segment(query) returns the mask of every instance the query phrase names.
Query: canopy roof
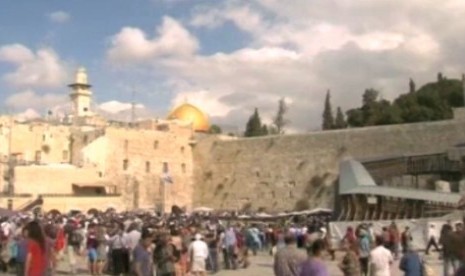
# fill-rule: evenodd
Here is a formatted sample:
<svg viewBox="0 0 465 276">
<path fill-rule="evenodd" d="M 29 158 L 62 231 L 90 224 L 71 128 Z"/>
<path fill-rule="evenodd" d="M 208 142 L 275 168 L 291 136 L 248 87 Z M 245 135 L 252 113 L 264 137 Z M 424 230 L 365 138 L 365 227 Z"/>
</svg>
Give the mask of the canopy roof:
<svg viewBox="0 0 465 276">
<path fill-rule="evenodd" d="M 394 187 L 378 186 L 369 173 L 361 163 L 355 160 L 351 159 L 342 161 L 341 160 L 340 167 L 339 194 L 343 195 L 356 194 L 376 195 L 383 196 L 418 200 L 456 204 L 457 204 L 461 198 L 460 193 L 449 193 L 418 189 L 411 189 Z"/>
</svg>

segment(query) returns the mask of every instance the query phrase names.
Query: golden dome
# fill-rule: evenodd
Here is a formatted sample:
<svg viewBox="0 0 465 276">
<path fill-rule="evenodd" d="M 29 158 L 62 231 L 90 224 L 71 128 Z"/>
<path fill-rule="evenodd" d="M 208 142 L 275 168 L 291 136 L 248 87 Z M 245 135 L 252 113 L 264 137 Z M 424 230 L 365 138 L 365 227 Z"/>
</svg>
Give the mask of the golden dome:
<svg viewBox="0 0 465 276">
<path fill-rule="evenodd" d="M 208 132 L 210 128 L 209 120 L 206 114 L 204 113 L 198 108 L 193 105 L 186 103 L 184 103 L 173 110 L 168 116 L 167 120 L 177 119 L 186 122 L 192 122 L 193 124 L 194 131 L 199 132 Z"/>
</svg>

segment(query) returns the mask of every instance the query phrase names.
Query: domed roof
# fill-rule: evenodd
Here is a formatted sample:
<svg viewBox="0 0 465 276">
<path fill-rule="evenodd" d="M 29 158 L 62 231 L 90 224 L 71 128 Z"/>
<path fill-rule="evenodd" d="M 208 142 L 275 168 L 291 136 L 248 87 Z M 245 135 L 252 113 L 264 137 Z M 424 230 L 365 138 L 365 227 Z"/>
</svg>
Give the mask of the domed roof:
<svg viewBox="0 0 465 276">
<path fill-rule="evenodd" d="M 193 124 L 194 131 L 199 132 L 208 132 L 210 128 L 209 120 L 207 115 L 195 106 L 188 103 L 184 103 L 176 108 L 169 114 L 167 119 L 171 120 L 172 119 L 177 119 L 186 122 L 192 122 Z"/>
</svg>

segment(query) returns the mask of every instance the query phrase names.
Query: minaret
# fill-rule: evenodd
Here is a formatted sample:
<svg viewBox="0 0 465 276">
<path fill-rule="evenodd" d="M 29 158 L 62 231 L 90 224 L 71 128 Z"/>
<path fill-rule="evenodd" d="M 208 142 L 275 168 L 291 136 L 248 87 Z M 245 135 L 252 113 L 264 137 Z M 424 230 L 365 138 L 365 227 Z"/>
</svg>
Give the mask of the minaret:
<svg viewBox="0 0 465 276">
<path fill-rule="evenodd" d="M 69 85 L 68 85 L 72 90 L 70 94 L 70 97 L 73 103 L 73 113 L 74 117 L 79 117 L 92 115 L 90 108 L 91 106 L 91 101 L 92 93 L 90 90 L 91 86 L 88 82 L 88 76 L 87 78 L 86 68 L 81 67 L 77 70 L 75 78 L 75 82 Z"/>
</svg>

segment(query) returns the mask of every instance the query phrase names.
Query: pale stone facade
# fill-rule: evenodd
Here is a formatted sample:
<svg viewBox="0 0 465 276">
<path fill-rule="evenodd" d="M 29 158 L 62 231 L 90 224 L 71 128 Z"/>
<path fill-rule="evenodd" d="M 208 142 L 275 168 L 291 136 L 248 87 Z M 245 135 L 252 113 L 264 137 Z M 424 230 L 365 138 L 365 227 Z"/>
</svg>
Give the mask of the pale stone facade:
<svg viewBox="0 0 465 276">
<path fill-rule="evenodd" d="M 192 123 L 175 120 L 148 120 L 130 124 L 111 125 L 101 117 L 92 114 L 90 87 L 85 70 L 81 68 L 77 72 L 75 82 L 69 86 L 72 90 L 70 96 L 74 106 L 73 114 L 60 123 L 43 120 L 20 123 L 8 116 L 0 117 L 0 185 L 3 190 L 3 195 L 0 199 L 0 207 L 6 207 L 7 202 L 6 198 L 11 199 L 15 208 L 42 196 L 44 200 L 43 209 L 58 209 L 63 212 L 80 205 L 88 209 L 93 207 L 118 206 L 118 210 L 141 208 L 155 208 L 167 210 L 174 204 L 190 209 L 192 205 L 193 181 L 193 160 L 192 149 L 194 134 Z M 96 205 L 99 201 L 105 203 Z"/>
</svg>

